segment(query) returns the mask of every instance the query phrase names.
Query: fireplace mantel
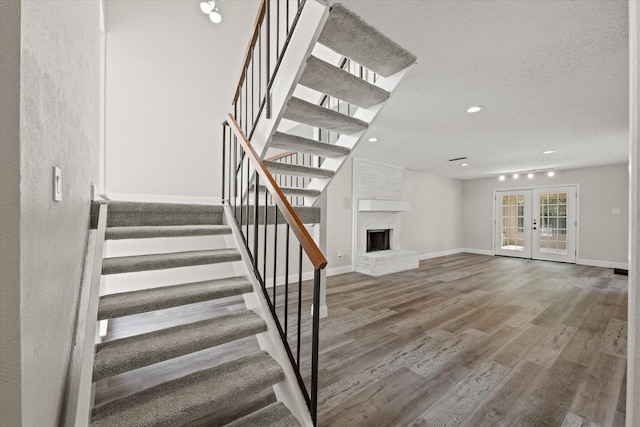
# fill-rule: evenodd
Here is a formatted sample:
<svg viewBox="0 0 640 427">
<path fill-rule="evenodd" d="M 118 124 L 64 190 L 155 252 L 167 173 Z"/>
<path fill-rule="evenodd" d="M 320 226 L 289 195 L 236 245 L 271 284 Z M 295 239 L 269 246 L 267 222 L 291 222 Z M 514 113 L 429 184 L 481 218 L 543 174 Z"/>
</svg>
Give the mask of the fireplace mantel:
<svg viewBox="0 0 640 427">
<path fill-rule="evenodd" d="M 359 211 L 397 212 L 411 212 L 411 202 L 407 201 L 389 200 L 381 200 L 365 199 L 363 200 L 359 200 L 358 207 Z"/>
</svg>

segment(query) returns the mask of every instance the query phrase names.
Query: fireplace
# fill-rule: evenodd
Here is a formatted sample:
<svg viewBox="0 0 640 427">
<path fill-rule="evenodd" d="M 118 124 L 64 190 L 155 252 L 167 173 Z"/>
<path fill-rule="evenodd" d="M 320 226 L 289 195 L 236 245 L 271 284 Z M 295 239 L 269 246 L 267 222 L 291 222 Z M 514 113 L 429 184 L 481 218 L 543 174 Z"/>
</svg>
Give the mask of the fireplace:
<svg viewBox="0 0 640 427">
<path fill-rule="evenodd" d="M 367 230 L 367 245 L 366 252 L 370 252 L 386 250 L 390 250 L 390 229 L 376 229 L 372 230 Z"/>
</svg>

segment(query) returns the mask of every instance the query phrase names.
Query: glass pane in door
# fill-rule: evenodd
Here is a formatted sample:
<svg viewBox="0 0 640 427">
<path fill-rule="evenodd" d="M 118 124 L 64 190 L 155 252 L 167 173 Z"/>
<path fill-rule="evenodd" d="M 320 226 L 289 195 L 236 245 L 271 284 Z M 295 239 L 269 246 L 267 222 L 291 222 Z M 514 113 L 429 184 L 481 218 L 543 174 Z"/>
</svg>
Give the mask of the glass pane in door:
<svg viewBox="0 0 640 427">
<path fill-rule="evenodd" d="M 567 192 L 549 192 L 540 194 L 540 213 L 539 253 L 547 254 L 567 255 Z"/>
<path fill-rule="evenodd" d="M 520 251 L 524 251 L 524 195 L 506 195 L 502 196 L 502 205 L 501 209 L 502 215 L 501 222 L 501 248 L 505 250 Z"/>
</svg>

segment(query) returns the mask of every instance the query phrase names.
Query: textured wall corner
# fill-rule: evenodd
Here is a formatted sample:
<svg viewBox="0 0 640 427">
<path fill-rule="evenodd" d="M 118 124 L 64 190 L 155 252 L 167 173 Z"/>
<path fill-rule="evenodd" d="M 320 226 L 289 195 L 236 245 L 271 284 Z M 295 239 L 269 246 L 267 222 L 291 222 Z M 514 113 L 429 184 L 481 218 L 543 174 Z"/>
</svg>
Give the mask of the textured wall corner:
<svg viewBox="0 0 640 427">
<path fill-rule="evenodd" d="M 0 409 L 3 425 L 22 426 L 21 413 L 20 321 L 20 243 L 19 239 L 20 227 L 20 144 L 19 133 L 20 109 L 20 19 L 21 3 L 10 0 L 1 0 L 0 5 L 0 91 L 0 160 L 0 334 Z"/>
<path fill-rule="evenodd" d="M 96 1 L 53 1 L 46 1 L 46 8 L 41 1 L 22 1 L 21 21 L 20 110 L 20 168 L 21 182 L 20 257 L 22 400 L 23 426 L 54 425 L 61 415 L 85 248 L 89 225 L 90 182 L 97 182 L 99 135 L 99 77 L 100 3 Z M 62 202 L 52 201 L 52 166 L 62 168 Z"/>
</svg>

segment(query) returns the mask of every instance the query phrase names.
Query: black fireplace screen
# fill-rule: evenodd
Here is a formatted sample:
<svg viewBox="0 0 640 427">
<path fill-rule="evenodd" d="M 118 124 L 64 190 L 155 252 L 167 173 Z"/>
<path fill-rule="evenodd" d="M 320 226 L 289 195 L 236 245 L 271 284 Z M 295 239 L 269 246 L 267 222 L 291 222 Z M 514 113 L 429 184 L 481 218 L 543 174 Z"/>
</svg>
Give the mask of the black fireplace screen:
<svg viewBox="0 0 640 427">
<path fill-rule="evenodd" d="M 379 229 L 375 230 L 367 230 L 367 252 L 386 250 L 390 249 L 390 229 Z"/>
</svg>

